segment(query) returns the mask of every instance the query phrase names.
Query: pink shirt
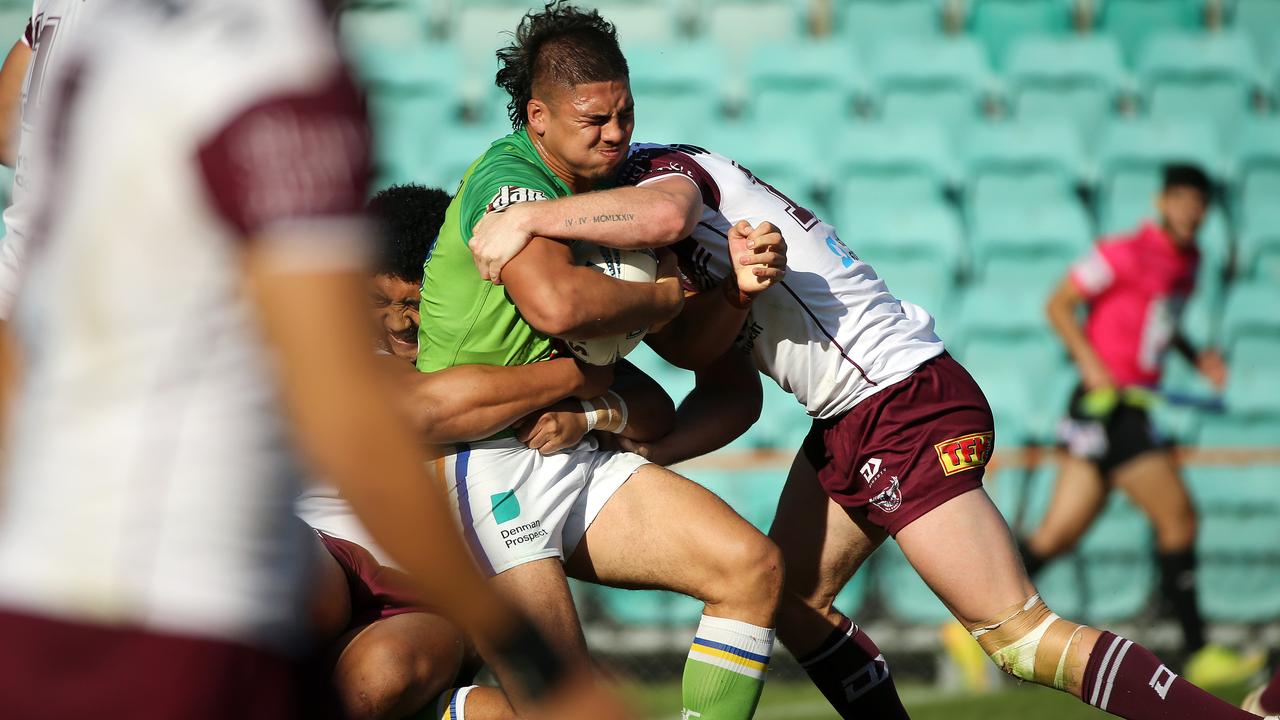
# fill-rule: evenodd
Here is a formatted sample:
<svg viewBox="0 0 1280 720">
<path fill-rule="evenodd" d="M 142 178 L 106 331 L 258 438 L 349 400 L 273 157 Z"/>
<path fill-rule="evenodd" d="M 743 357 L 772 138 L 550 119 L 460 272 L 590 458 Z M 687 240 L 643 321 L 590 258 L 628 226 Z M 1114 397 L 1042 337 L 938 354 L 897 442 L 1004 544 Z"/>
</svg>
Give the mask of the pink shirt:
<svg viewBox="0 0 1280 720">
<path fill-rule="evenodd" d="M 1073 265 L 1069 275 L 1070 281 L 1089 302 L 1089 312 L 1085 327 L 1086 337 L 1115 381 L 1122 386 L 1137 385 L 1156 386 L 1160 379 L 1160 359 L 1175 335 L 1181 313 L 1195 285 L 1195 276 L 1200 257 L 1198 250 L 1181 251 L 1157 224 L 1147 221 L 1131 235 L 1103 239 L 1090 254 Z"/>
</svg>

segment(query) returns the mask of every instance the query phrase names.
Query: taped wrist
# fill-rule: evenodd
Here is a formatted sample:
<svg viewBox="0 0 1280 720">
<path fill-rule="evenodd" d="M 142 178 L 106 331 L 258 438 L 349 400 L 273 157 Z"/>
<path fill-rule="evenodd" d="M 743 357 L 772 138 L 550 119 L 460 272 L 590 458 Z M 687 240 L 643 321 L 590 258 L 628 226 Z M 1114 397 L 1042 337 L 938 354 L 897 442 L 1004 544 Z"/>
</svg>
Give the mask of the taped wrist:
<svg viewBox="0 0 1280 720">
<path fill-rule="evenodd" d="M 514 681 L 530 700 L 538 701 L 564 681 L 568 673 L 566 664 L 531 624 L 523 621 L 517 632 L 495 646 L 494 653 L 499 662 L 508 669 Z"/>
<path fill-rule="evenodd" d="M 1005 609 L 996 619 L 970 625 L 967 629 L 983 649 L 1004 672 L 1016 677 L 1060 690 L 1066 688 L 1073 680 L 1082 677 L 1087 658 L 1080 657 L 1077 651 L 1084 627 L 1062 619 L 1050 611 L 1037 594 L 1023 602 Z"/>
<path fill-rule="evenodd" d="M 620 433 L 626 428 L 629 418 L 629 412 L 625 401 L 615 392 L 611 390 L 602 395 L 588 400 L 580 401 L 586 416 L 587 432 L 597 429 L 612 433 Z"/>
</svg>

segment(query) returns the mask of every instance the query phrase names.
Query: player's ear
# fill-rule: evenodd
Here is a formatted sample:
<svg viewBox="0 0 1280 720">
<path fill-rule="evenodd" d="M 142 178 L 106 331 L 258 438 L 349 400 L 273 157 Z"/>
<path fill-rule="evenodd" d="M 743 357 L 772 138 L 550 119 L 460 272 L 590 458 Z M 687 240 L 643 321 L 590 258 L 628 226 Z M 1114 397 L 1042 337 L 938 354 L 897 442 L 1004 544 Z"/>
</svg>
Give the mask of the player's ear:
<svg viewBox="0 0 1280 720">
<path fill-rule="evenodd" d="M 547 127 L 549 110 L 546 104 L 542 101 L 532 97 L 528 102 L 526 109 L 527 125 L 534 134 L 541 136 L 545 134 Z"/>
</svg>

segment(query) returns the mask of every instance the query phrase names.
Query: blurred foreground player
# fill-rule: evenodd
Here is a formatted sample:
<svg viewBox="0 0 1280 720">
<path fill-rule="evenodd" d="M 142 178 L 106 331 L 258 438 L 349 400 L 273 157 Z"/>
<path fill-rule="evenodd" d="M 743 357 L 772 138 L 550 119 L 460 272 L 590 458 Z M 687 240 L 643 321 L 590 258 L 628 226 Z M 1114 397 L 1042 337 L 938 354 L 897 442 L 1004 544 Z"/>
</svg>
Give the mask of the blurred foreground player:
<svg viewBox="0 0 1280 720">
<path fill-rule="evenodd" d="M 1222 357 L 1213 350 L 1197 351 L 1179 328 L 1180 316 L 1193 290 L 1200 257 L 1196 238 L 1210 201 L 1211 185 L 1205 174 L 1195 166 L 1173 165 L 1165 169 L 1162 190 L 1156 199 L 1158 222 L 1146 222 L 1130 235 L 1104 239 L 1089 255 L 1074 266 L 1048 301 L 1048 317 L 1079 368 L 1081 381 L 1070 400 L 1069 418 L 1063 422 L 1062 438 L 1067 451 L 1050 506 L 1040 524 L 1021 545 L 1025 566 L 1033 576 L 1049 561 L 1073 548 L 1099 515 L 1112 488 L 1123 490 L 1151 521 L 1155 529 L 1161 592 L 1182 627 L 1188 679 L 1203 685 L 1243 681 L 1262 668 L 1264 656 L 1241 657 L 1223 647 L 1207 645 L 1196 593 L 1196 513 L 1170 446 L 1160 438 L 1147 410 L 1158 390 L 1165 350 L 1174 348 L 1220 390 L 1227 377 Z M 1082 327 L 1077 314 L 1082 306 L 1088 311 Z"/>
<path fill-rule="evenodd" d="M 41 182 L 38 174 L 44 169 L 33 161 L 30 149 L 23 150 L 34 130 L 37 112 L 56 95 L 48 79 L 60 73 L 83 25 L 80 18 L 88 13 L 85 0 L 34 0 L 32 14 L 21 37 L 13 45 L 0 68 L 0 163 L 13 167 L 15 173 L 9 206 L 4 210 L 5 235 L 0 240 L 0 324 L 7 324 L 17 295 L 37 204 L 30 190 Z"/>
<path fill-rule="evenodd" d="M 782 550 L 787 571 L 777 633 L 842 718 L 907 718 L 884 658 L 870 638 L 833 606 L 834 599 L 871 553 L 892 535 L 914 568 L 999 667 L 1012 676 L 1067 692 L 1088 704 L 1128 720 L 1246 720 L 1251 717 L 1180 678 L 1145 648 L 1120 636 L 1062 619 L 1047 608 L 1021 565 L 1012 535 L 981 483 L 994 441 L 992 413 L 978 385 L 945 350 L 926 311 L 894 297 L 876 273 L 841 242 L 835 229 L 732 160 L 691 145 L 635 145 L 617 178 L 627 187 L 519 206 L 491 219 L 484 229 L 487 252 L 475 258 L 480 269 L 499 268 L 531 236 L 572 237 L 572 218 L 599 216 L 629 218 L 600 244 L 622 247 L 662 245 L 667 213 L 693 212 L 700 218 L 689 239 L 677 244 L 685 276 L 704 289 L 713 288 L 735 270 L 725 239 L 735 223 L 773 221 L 787 240 L 787 273 L 782 292 L 754 297 L 738 347 L 752 355 L 758 368 L 802 402 L 815 420 L 786 482 L 770 534 Z M 673 462 L 718 448 L 719 438 L 702 418 L 716 402 L 696 390 L 680 407 L 674 434 L 639 450 L 659 462 Z"/>
<path fill-rule="evenodd" d="M 362 312 L 364 240 L 356 219 L 363 194 L 368 140 L 362 113 L 318 5 L 308 1 L 194 0 L 182 3 L 127 0 L 94 12 L 95 31 L 76 51 L 66 77 L 46 77 L 55 100 L 40 111 L 31 140 L 49 181 L 31 189 L 41 208 L 26 290 L 18 303 L 16 325 L 27 364 L 12 408 L 18 419 L 8 437 L 0 539 L 0 716 L 18 718 L 296 718 L 292 656 L 301 638 L 301 604 L 308 573 L 306 535 L 291 515 L 299 467 L 288 440 L 290 428 L 302 453 L 369 521 L 376 538 L 411 572 L 425 597 L 494 645 L 549 717 L 620 717 L 585 679 L 569 685 L 560 661 L 530 628 L 499 603 L 477 575 L 410 435 L 391 410 L 387 389 L 367 349 L 367 314 Z"/>
</svg>

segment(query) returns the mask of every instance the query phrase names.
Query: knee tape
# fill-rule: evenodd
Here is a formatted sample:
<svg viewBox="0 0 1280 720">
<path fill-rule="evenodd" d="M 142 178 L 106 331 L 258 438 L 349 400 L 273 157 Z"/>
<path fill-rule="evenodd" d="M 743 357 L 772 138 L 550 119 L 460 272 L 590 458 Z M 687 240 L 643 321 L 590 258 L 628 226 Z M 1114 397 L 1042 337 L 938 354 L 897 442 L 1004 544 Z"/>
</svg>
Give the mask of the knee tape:
<svg viewBox="0 0 1280 720">
<path fill-rule="evenodd" d="M 1037 594 L 1023 602 L 1005 609 L 996 619 L 971 625 L 967 628 L 983 649 L 1004 672 L 1023 680 L 1028 680 L 1060 690 L 1065 688 L 1071 680 L 1082 676 L 1086 659 L 1078 657 L 1076 651 L 1084 627 L 1061 619 L 1049 610 Z"/>
</svg>

